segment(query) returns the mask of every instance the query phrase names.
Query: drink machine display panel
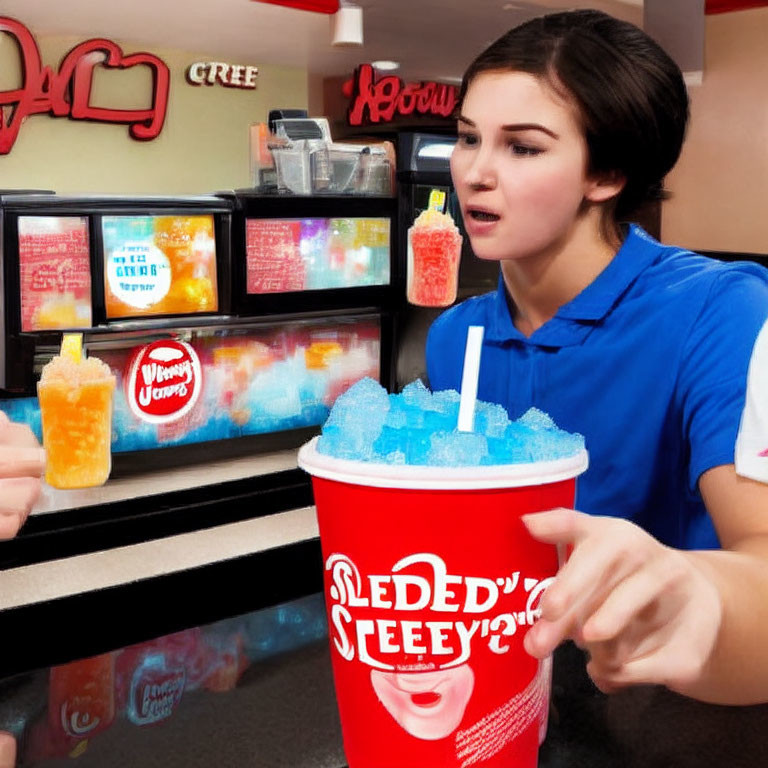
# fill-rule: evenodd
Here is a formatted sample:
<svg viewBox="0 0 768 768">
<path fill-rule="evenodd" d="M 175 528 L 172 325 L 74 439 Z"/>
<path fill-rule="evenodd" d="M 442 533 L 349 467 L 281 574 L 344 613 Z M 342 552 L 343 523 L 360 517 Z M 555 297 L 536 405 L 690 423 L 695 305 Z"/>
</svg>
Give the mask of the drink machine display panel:
<svg viewBox="0 0 768 768">
<path fill-rule="evenodd" d="M 316 312 L 330 313 L 366 308 L 389 310 L 394 307 L 397 283 L 396 264 L 396 201 L 392 198 L 374 198 L 331 196 L 283 197 L 258 195 L 246 190 L 238 190 L 233 195 L 232 242 L 233 308 L 239 316 L 261 316 L 274 314 Z"/>
<path fill-rule="evenodd" d="M 186 324 L 199 325 L 217 316 L 226 324 L 231 307 L 231 202 L 211 196 L 169 198 L 63 197 L 48 195 L 8 195 L 0 197 L 0 258 L 2 262 L 3 306 L 0 316 L 0 389 L 16 394 L 33 394 L 42 349 L 48 354 L 60 344 L 62 331 L 110 334 L 129 326 L 148 329 Z"/>
<path fill-rule="evenodd" d="M 336 397 L 357 380 L 366 376 L 381 380 L 381 326 L 379 316 L 368 315 L 329 319 L 295 320 L 266 324 L 156 332 L 152 337 L 89 336 L 86 340 L 86 352 L 107 364 L 116 378 L 112 418 L 112 453 L 141 451 L 318 426 L 324 422 Z M 0 399 L 0 408 L 13 420 L 28 423 L 40 438 L 42 434 L 38 397 Z"/>
<path fill-rule="evenodd" d="M 216 245 L 213 214 L 201 215 L 123 216 L 106 215 L 101 218 L 106 319 L 213 312 L 218 311 Z"/>
<path fill-rule="evenodd" d="M 21 331 L 28 332 L 92 326 L 92 307 L 91 303 L 92 277 L 91 273 L 89 225 L 87 216 L 20 216 L 18 220 L 18 240 L 21 316 Z"/>
<path fill-rule="evenodd" d="M 247 272 L 247 294 L 253 294 L 346 288 L 389 284 L 391 251 L 390 219 L 385 217 L 348 217 L 344 218 L 269 219 L 247 218 L 245 222 L 245 241 Z"/>
</svg>

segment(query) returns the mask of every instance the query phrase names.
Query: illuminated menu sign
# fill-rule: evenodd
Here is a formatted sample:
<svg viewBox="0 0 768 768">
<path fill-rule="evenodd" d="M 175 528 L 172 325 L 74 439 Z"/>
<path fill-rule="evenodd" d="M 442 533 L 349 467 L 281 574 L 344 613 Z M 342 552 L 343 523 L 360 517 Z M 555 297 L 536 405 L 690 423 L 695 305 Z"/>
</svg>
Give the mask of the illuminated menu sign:
<svg viewBox="0 0 768 768">
<path fill-rule="evenodd" d="M 105 268 L 105 298 L 107 318 L 212 312 L 218 310 L 215 237 L 213 215 L 196 216 L 105 216 L 102 220 Z"/>
<path fill-rule="evenodd" d="M 24 216 L 18 218 L 18 240 L 20 273 L 21 329 L 25 332 L 58 329 L 90 327 L 92 323 L 90 253 L 88 220 L 84 217 Z"/>
<path fill-rule="evenodd" d="M 345 288 L 375 285 L 388 285 L 390 278 L 390 220 L 386 218 L 350 218 L 336 219 L 317 218 L 313 219 L 249 219 L 246 223 L 246 239 L 247 293 L 252 294 Z"/>
</svg>

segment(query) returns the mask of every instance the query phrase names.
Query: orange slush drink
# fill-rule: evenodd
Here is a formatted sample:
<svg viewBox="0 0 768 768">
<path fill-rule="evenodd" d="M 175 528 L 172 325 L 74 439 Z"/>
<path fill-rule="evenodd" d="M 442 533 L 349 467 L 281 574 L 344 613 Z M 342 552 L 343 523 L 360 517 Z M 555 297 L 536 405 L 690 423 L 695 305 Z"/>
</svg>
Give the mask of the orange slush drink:
<svg viewBox="0 0 768 768">
<path fill-rule="evenodd" d="M 55 488 L 70 489 L 102 485 L 108 478 L 111 468 L 111 431 L 112 399 L 116 380 L 108 366 L 97 358 L 80 358 L 66 353 L 63 346 L 61 355 L 56 356 L 43 368 L 38 390 L 42 421 L 43 443 L 47 453 L 46 482 Z"/>
<path fill-rule="evenodd" d="M 456 300 L 459 262 L 461 251 L 462 237 L 451 216 L 429 208 L 420 214 L 408 232 L 407 298 L 410 303 L 421 306 L 448 306 Z"/>
</svg>

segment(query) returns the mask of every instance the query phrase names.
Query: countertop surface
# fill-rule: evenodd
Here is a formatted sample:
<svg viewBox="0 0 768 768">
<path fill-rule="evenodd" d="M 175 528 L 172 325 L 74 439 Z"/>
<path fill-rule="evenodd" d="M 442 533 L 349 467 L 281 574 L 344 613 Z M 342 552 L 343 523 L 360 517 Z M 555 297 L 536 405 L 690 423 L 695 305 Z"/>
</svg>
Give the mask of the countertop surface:
<svg viewBox="0 0 768 768">
<path fill-rule="evenodd" d="M 224 693 L 192 693 L 170 720 L 153 728 L 137 728 L 121 720 L 97 738 L 77 763 L 84 768 L 150 768 L 156 764 L 165 768 L 230 767 L 343 768 L 344 762 L 327 643 L 320 644 L 250 667 L 235 688 Z M 584 654 L 569 643 L 556 651 L 548 734 L 540 753 L 539 768 L 758 768 L 768 765 L 768 706 L 720 707 L 695 702 L 657 687 L 632 688 L 607 697 L 597 690 L 586 675 Z M 314 538 L 318 535 L 314 507 L 306 507 L 129 546 L 6 570 L 0 574 L 0 610 L 150 578 Z M 46 491 L 35 514 L 54 514 L 56 510 L 97 505 L 107 502 L 296 468 L 296 451 L 284 451 L 253 459 L 233 460 L 195 468 L 113 480 L 102 488 L 79 492 Z M 69 757 L 34 765 L 71 765 Z"/>
<path fill-rule="evenodd" d="M 0 610 L 107 588 L 186 570 L 318 537 L 314 507 L 302 507 L 242 521 L 101 551 L 12 568 L 0 571 Z M 60 491 L 46 486 L 32 515 L 48 515 L 76 507 L 87 509 L 92 506 L 95 517 L 101 504 L 146 496 L 149 506 L 153 495 L 247 478 L 297 468 L 295 449 L 251 457 L 214 462 L 204 465 L 145 474 L 111 480 L 101 487 L 70 491 Z"/>
<path fill-rule="evenodd" d="M 96 735 L 77 763 L 81 768 L 208 768 L 213 765 L 223 768 L 343 768 L 346 764 L 335 701 L 328 645 L 322 642 L 250 666 L 233 690 L 217 693 L 201 690 L 185 695 L 173 717 L 150 727 L 138 727 L 120 716 L 108 731 Z M 539 768 L 759 768 L 768 765 L 768 707 L 728 708 L 699 704 L 657 688 L 638 688 L 605 697 L 586 678 L 582 653 L 571 645 L 556 651 L 549 732 L 539 754 Z M 57 759 L 21 763 L 22 767 L 53 768 L 73 765 L 65 755 Z M 32 699 L 33 679 L 19 681 L 17 697 L 20 705 Z M 437 766 L 412 766 L 408 768 L 441 768 Z"/>
<path fill-rule="evenodd" d="M 43 515 L 74 508 L 83 508 L 140 497 L 148 497 L 169 492 L 204 486 L 297 468 L 297 449 L 293 449 L 217 461 L 109 479 L 103 486 L 73 490 L 59 490 L 44 484 L 41 496 L 33 510 L 32 515 Z"/>
</svg>

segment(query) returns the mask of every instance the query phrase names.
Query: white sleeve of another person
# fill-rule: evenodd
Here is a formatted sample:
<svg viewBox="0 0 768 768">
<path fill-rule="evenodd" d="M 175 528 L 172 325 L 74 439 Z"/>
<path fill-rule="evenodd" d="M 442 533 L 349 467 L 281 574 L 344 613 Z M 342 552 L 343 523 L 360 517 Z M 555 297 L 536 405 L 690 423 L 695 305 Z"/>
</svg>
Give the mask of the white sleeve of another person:
<svg viewBox="0 0 768 768">
<path fill-rule="evenodd" d="M 735 451 L 735 465 L 737 474 L 768 483 L 768 322 L 761 330 L 755 343 L 749 365 L 745 404 L 740 424 Z"/>
</svg>

